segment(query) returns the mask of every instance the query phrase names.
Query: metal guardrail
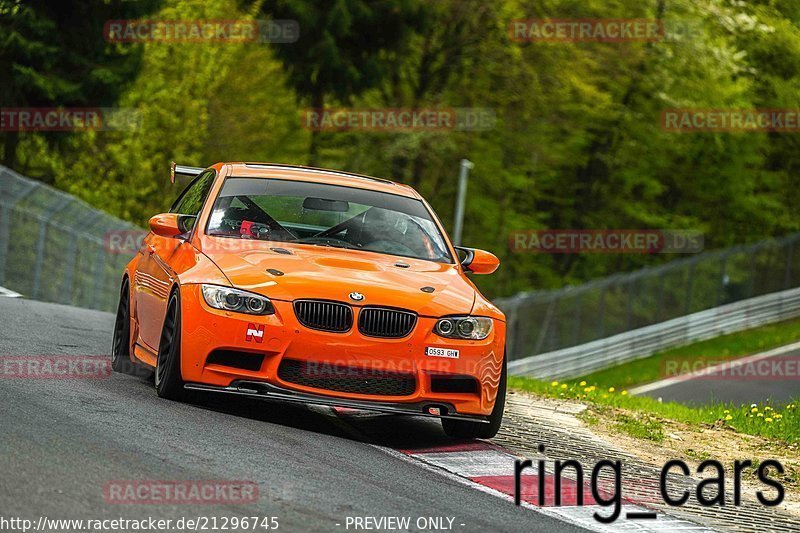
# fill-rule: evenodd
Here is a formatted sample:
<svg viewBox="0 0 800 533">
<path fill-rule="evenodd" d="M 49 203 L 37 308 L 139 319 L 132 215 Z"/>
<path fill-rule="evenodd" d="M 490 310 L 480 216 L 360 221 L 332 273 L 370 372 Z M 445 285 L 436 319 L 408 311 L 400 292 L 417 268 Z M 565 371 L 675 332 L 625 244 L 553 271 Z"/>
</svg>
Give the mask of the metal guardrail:
<svg viewBox="0 0 800 533">
<path fill-rule="evenodd" d="M 541 378 L 572 378 L 624 362 L 646 357 L 662 350 L 800 316 L 800 288 L 788 290 L 756 297 L 695 313 L 573 347 L 514 360 L 507 365 L 511 375 L 530 375 Z"/>
<path fill-rule="evenodd" d="M 105 238 L 108 232 L 120 230 L 139 230 L 136 226 L 107 214 L 70 195 L 37 181 L 22 176 L 4 166 L 0 166 L 0 285 L 35 299 L 109 311 L 115 308 L 118 298 L 119 284 L 124 267 L 133 255 L 113 253 L 106 245 Z"/>
<path fill-rule="evenodd" d="M 601 354 L 584 347 L 605 346 L 610 350 L 617 350 L 616 345 L 600 340 L 615 339 L 627 332 L 633 332 L 630 338 L 637 338 L 649 331 L 648 327 L 677 319 L 692 320 L 705 316 L 697 313 L 760 296 L 800 287 L 800 232 L 788 236 L 701 254 L 634 272 L 618 274 L 574 287 L 526 293 L 494 301 L 506 314 L 508 320 L 507 351 L 510 361 L 532 361 L 531 357 L 544 357 L 543 361 L 553 361 L 551 354 L 570 355 L 585 353 L 586 358 L 599 358 L 606 365 L 639 356 L 639 352 L 623 354 L 615 351 Z M 541 373 L 541 376 L 572 373 L 570 365 L 596 369 L 603 366 L 564 361 L 565 370 Z M 548 365 L 529 363 L 525 366 L 536 372 Z M 668 335 L 668 331 L 655 328 L 653 335 Z"/>
</svg>

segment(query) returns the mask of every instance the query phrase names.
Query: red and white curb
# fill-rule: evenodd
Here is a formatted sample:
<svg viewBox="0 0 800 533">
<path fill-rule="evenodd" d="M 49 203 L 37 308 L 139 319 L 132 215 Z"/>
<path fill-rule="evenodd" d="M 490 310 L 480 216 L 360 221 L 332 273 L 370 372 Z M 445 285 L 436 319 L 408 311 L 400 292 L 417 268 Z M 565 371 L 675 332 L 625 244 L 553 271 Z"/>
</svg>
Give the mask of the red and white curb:
<svg viewBox="0 0 800 533">
<path fill-rule="evenodd" d="M 641 506 L 634 502 L 622 503 L 619 517 L 614 523 L 604 524 L 596 520 L 593 515 L 607 516 L 613 512 L 613 506 L 603 506 L 595 503 L 588 486 L 579 487 L 575 481 L 562 476 L 562 506 L 554 506 L 554 476 L 550 466 L 546 462 L 544 483 L 545 491 L 544 506 L 538 505 L 538 494 L 539 478 L 535 473 L 536 461 L 545 457 L 529 457 L 534 463 L 533 473 L 527 468 L 522 475 L 522 506 L 590 530 L 602 532 L 631 531 L 647 532 L 686 531 L 715 531 L 706 527 Z M 514 471 L 515 461 L 520 458 L 496 445 L 481 441 L 472 441 L 464 443 L 411 450 L 395 450 L 379 446 L 386 453 L 421 463 L 428 468 L 446 473 L 465 482 L 482 491 L 513 501 L 515 488 Z M 579 489 L 583 489 L 584 505 L 576 505 L 576 495 Z M 633 518 L 637 516 L 653 516 L 647 519 Z"/>
</svg>

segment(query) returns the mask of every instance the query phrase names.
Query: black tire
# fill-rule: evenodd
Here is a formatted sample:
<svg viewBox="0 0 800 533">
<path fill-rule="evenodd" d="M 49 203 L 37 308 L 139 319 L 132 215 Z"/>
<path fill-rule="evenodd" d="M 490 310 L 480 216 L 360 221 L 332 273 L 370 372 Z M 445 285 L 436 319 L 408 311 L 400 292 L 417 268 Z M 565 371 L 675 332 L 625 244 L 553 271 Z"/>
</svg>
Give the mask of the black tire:
<svg viewBox="0 0 800 533">
<path fill-rule="evenodd" d="M 499 431 L 502 421 L 506 397 L 507 381 L 507 369 L 505 357 L 504 357 L 497 397 L 495 405 L 489 418 L 489 423 L 484 423 L 441 418 L 443 430 L 448 437 L 461 439 L 488 439 L 494 437 Z"/>
<path fill-rule="evenodd" d="M 188 397 L 181 374 L 180 354 L 181 338 L 181 312 L 179 291 L 175 290 L 171 295 L 168 302 L 164 320 L 157 358 L 157 363 L 155 373 L 155 387 L 159 397 L 176 401 L 185 401 Z"/>
<path fill-rule="evenodd" d="M 123 280 L 118 307 L 115 319 L 115 325 L 112 346 L 112 370 L 116 372 L 133 375 L 137 373 L 136 364 L 131 360 L 130 353 L 130 299 L 129 282 L 127 278 Z"/>
</svg>

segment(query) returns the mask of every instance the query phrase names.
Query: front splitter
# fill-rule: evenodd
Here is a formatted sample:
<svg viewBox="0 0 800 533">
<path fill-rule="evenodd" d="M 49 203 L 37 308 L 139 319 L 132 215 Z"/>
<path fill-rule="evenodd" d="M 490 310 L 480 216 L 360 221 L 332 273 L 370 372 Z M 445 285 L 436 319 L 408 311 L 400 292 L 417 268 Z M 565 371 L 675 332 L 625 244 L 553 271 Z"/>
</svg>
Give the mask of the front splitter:
<svg viewBox="0 0 800 533">
<path fill-rule="evenodd" d="M 404 403 L 381 402 L 331 397 L 318 395 L 286 389 L 265 382 L 237 380 L 229 386 L 225 387 L 194 383 L 185 383 L 184 388 L 188 390 L 223 393 L 267 400 L 271 400 L 349 408 L 396 414 L 460 420 L 482 423 L 490 423 L 486 417 L 467 415 L 457 413 L 453 405 L 443 402 L 426 402 Z M 446 408 L 447 414 L 432 414 L 427 411 L 430 407 Z"/>
</svg>

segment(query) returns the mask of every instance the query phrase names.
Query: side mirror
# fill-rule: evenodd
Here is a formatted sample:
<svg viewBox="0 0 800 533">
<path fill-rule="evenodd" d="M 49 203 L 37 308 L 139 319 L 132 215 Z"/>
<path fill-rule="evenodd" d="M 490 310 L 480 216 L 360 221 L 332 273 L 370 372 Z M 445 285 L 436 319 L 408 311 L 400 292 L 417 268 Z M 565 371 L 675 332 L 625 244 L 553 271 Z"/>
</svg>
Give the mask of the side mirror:
<svg viewBox="0 0 800 533">
<path fill-rule="evenodd" d="M 499 259 L 493 254 L 484 250 L 462 247 L 456 247 L 457 251 L 461 252 L 465 256 L 461 262 L 466 271 L 477 274 L 490 274 L 496 271 L 500 264 Z"/>
<path fill-rule="evenodd" d="M 185 233 L 191 229 L 189 222 L 197 218 L 189 215 L 182 215 L 174 213 L 161 213 L 150 218 L 149 223 L 150 228 L 153 233 L 159 236 L 169 238 L 174 238 Z"/>
</svg>

